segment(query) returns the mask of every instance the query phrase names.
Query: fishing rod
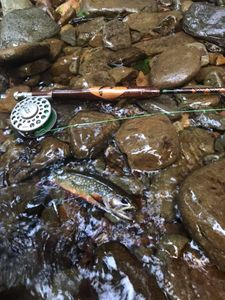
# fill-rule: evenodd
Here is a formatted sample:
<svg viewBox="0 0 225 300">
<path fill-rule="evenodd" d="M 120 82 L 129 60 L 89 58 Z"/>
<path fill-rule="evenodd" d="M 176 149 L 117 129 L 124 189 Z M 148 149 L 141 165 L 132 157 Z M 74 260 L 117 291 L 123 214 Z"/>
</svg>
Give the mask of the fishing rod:
<svg viewBox="0 0 225 300">
<path fill-rule="evenodd" d="M 122 87 L 119 86 L 115 87 L 95 87 L 84 89 L 59 89 L 48 91 L 20 92 L 14 93 L 14 97 L 18 103 L 11 112 L 10 120 L 13 128 L 19 132 L 23 136 L 32 138 L 41 136 L 50 131 L 55 125 L 57 118 L 56 112 L 50 102 L 51 100 L 58 101 L 65 103 L 70 102 L 74 102 L 78 100 L 98 100 L 115 102 L 121 99 L 126 99 L 133 98 L 137 100 L 155 97 L 162 95 L 175 94 L 216 94 L 223 95 L 225 92 L 225 88 L 209 88 L 205 87 L 201 88 L 186 88 L 164 89 L 160 89 L 152 87 Z M 0 98 L 4 99 L 6 95 L 2 94 Z"/>
</svg>

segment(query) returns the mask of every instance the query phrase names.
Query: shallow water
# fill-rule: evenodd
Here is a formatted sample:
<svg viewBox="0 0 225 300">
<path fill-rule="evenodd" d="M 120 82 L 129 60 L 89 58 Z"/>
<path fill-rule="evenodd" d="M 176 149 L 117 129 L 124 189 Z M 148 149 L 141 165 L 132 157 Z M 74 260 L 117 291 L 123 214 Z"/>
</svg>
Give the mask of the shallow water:
<svg viewBox="0 0 225 300">
<path fill-rule="evenodd" d="M 78 101 L 69 104 L 64 98 L 61 103 L 51 102 L 58 115 L 56 128 L 71 125 L 71 120 L 75 115 L 79 120 L 97 118 L 99 112 L 115 118 L 143 114 L 147 112 L 157 114 L 148 118 L 119 122 L 107 129 L 93 125 L 77 129 L 69 128 L 59 131 L 51 131 L 44 136 L 36 139 L 25 139 L 10 128 L 9 113 L 0 113 L 0 299 L 89 300 L 112 300 L 209 299 L 224 299 L 225 287 L 225 272 L 217 259 L 210 259 L 211 249 L 204 251 L 204 240 L 201 245 L 197 242 L 198 236 L 194 234 L 182 211 L 180 202 L 188 192 L 180 192 L 180 188 L 186 178 L 196 170 L 224 158 L 223 114 L 211 114 L 209 119 L 207 113 L 182 113 L 182 109 L 187 110 L 191 108 L 224 108 L 224 98 L 201 96 L 188 98 L 183 96 L 147 99 L 140 103 L 135 99 L 127 101 L 122 100 L 117 103 Z M 82 173 L 113 188 L 114 195 L 120 195 L 122 189 L 135 207 L 131 214 L 133 220 L 115 220 L 112 215 L 85 201 L 87 197 L 87 189 L 72 193 L 64 189 L 53 180 L 53 174 L 63 173 Z M 190 187 L 191 195 L 190 202 L 201 204 L 199 216 L 207 216 L 205 224 L 196 225 L 197 231 L 207 235 L 211 223 L 214 233 L 220 235 L 223 246 L 224 229 L 222 225 L 206 213 L 207 209 L 219 220 L 223 206 L 218 202 L 218 209 L 207 199 L 208 208 L 202 205 L 200 195 L 196 195 Z M 41 74 L 38 83 L 32 90 L 41 90 L 59 86 L 69 87 L 68 76 L 56 68 L 52 77 L 48 70 Z M 104 55 L 106 49 L 98 48 L 96 56 L 102 69 L 102 80 L 111 67 L 124 67 L 127 57 L 121 58 L 123 51 L 113 53 L 111 64 L 105 66 Z M 209 195 L 213 188 L 216 199 L 223 200 L 224 184 L 220 179 L 215 179 L 215 187 L 210 187 L 203 175 L 199 180 L 203 186 L 202 190 L 209 188 Z M 88 77 L 96 73 L 91 60 L 83 65 L 83 71 L 75 81 L 80 84 L 81 74 L 85 79 L 82 85 L 87 85 Z M 180 30 L 173 24 L 167 25 L 168 19 L 158 30 L 163 36 Z M 146 70 L 146 60 L 139 57 L 131 67 L 140 72 L 139 68 Z M 128 85 L 138 84 L 136 79 L 138 72 L 134 72 L 136 77 L 123 78 L 122 83 Z M 64 43 L 60 58 L 76 50 L 66 47 Z M 217 250 L 218 237 L 212 233 L 210 243 Z M 167 10 L 167 4 L 162 1 L 160 9 Z M 94 145 L 90 151 L 85 148 L 89 142 Z M 81 51 L 91 48 L 86 44 L 82 45 Z M 88 61 L 90 53 L 82 58 Z M 89 81 L 99 81 L 99 73 L 96 78 Z M 147 42 L 151 37 L 143 35 Z M 133 45 L 143 37 L 137 37 Z M 177 115 L 168 111 L 180 111 Z M 153 38 L 160 38 L 158 32 Z M 133 39 L 137 33 L 133 29 Z M 92 185 L 99 189 L 100 184 Z M 101 138 L 102 130 L 106 136 Z M 171 3 L 170 11 L 175 4 Z M 101 191 L 96 189 L 97 196 Z M 168 117 L 164 116 L 166 110 Z"/>
</svg>

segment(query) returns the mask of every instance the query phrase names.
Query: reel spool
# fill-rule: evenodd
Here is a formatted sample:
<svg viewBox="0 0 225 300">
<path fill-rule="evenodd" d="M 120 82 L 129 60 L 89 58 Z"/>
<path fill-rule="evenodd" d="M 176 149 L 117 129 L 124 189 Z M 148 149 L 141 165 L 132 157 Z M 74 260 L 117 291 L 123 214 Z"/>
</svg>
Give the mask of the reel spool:
<svg viewBox="0 0 225 300">
<path fill-rule="evenodd" d="M 50 102 L 44 97 L 40 96 L 30 96 L 19 102 L 14 108 L 11 113 L 10 118 L 11 123 L 14 129 L 18 131 L 19 134 L 25 137 L 32 138 L 36 138 L 41 136 L 45 134 L 52 129 L 55 124 L 57 119 L 57 115 L 55 110 L 51 106 Z"/>
</svg>

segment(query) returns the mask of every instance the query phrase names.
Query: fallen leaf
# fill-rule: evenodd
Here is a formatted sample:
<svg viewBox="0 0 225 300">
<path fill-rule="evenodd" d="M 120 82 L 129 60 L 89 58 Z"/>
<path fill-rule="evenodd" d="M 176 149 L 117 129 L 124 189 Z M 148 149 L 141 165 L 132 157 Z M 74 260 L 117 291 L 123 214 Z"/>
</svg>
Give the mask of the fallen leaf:
<svg viewBox="0 0 225 300">
<path fill-rule="evenodd" d="M 219 54 L 216 60 L 216 64 L 217 66 L 220 65 L 224 65 L 225 63 L 225 57 L 221 54 Z"/>
<path fill-rule="evenodd" d="M 140 71 L 136 79 L 136 85 L 141 87 L 142 86 L 148 86 L 149 84 L 149 80 L 148 75 L 146 75 L 141 71 Z"/>
<path fill-rule="evenodd" d="M 190 127 L 189 113 L 188 115 L 188 113 L 184 113 L 183 115 L 182 113 L 181 122 L 182 126 L 185 128 Z"/>
</svg>

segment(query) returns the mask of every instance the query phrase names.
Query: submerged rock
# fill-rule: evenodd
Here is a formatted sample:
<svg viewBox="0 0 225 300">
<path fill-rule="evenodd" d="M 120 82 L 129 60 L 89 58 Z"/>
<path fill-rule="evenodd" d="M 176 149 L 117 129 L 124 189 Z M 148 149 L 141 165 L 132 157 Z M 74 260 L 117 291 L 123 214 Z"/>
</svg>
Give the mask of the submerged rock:
<svg viewBox="0 0 225 300">
<path fill-rule="evenodd" d="M 113 20 L 108 22 L 107 22 L 103 29 L 103 42 L 105 47 L 110 49 L 113 50 L 117 50 L 127 48 L 131 46 L 131 37 L 129 28 L 127 24 L 123 22 L 116 19 Z"/>
<path fill-rule="evenodd" d="M 183 221 L 190 234 L 196 242 L 200 244 L 205 251 L 220 270 L 225 271 L 225 225 L 223 212 L 225 208 L 225 167 L 224 169 L 225 159 L 222 159 L 197 170 L 188 177 L 184 182 L 179 193 L 178 204 Z"/>
<path fill-rule="evenodd" d="M 212 135 L 207 131 L 199 128 L 193 128 L 191 129 L 187 129 L 181 132 L 179 136 L 179 140 L 180 144 L 181 154 L 177 161 L 173 165 L 162 171 L 154 177 L 151 183 L 151 187 L 150 192 L 148 198 L 148 203 L 149 211 L 152 211 L 152 214 L 159 216 L 165 220 L 166 222 L 170 222 L 176 220 L 176 211 L 175 207 L 176 203 L 176 199 L 178 192 L 178 188 L 181 183 L 184 179 L 190 172 L 203 165 L 203 160 L 206 155 L 214 154 L 214 139 Z"/>
<path fill-rule="evenodd" d="M 132 291 L 134 295 L 134 299 L 136 299 L 144 297 L 144 299 L 153 300 L 155 299 L 160 300 L 166 299 L 162 291 L 160 290 L 154 277 L 148 273 L 148 271 L 143 268 L 142 264 L 138 261 L 136 257 L 132 255 L 126 247 L 121 244 L 117 242 L 111 242 L 101 245 L 97 250 L 96 256 L 97 260 L 97 267 L 98 269 L 108 273 L 112 279 L 118 271 L 118 274 L 122 272 L 129 281 L 131 285 L 129 288 L 129 292 Z M 123 293 L 128 293 L 128 291 L 124 290 Z M 119 284 L 117 279 L 117 285 Z M 99 280 L 99 285 L 101 281 Z M 100 274 L 103 272 L 99 272 Z"/>
<path fill-rule="evenodd" d="M 154 86 L 161 88 L 171 88 L 176 87 L 182 85 L 186 83 L 196 76 L 200 69 L 201 65 L 201 56 L 199 50 L 194 47 L 182 46 L 173 48 L 172 48 L 155 57 L 152 61 L 150 74 L 151 76 L 151 81 Z"/>
<path fill-rule="evenodd" d="M 207 114 L 201 114 L 196 117 L 195 120 L 201 127 L 205 128 L 214 129 L 220 131 L 224 131 L 225 129 L 225 117 L 219 114 L 211 113 Z"/>
<path fill-rule="evenodd" d="M 9 113 L 11 112 L 14 107 L 17 103 L 14 97 L 14 93 L 18 91 L 19 92 L 30 92 L 30 88 L 28 86 L 24 85 L 17 85 L 13 87 L 6 90 L 6 97 L 2 100 L 0 102 L 0 112 Z"/>
<path fill-rule="evenodd" d="M 142 50 L 135 47 L 128 47 L 130 48 L 122 49 L 121 49 L 117 51 L 112 51 L 108 53 L 107 60 L 108 64 L 114 67 L 130 66 L 133 63 L 146 57 L 146 54 Z"/>
<path fill-rule="evenodd" d="M 150 171 L 165 168 L 174 162 L 177 158 L 179 154 L 179 150 L 178 137 L 175 129 L 172 125 L 169 119 L 165 116 L 155 116 L 147 118 L 130 120 L 124 122 L 118 131 L 115 136 L 117 144 L 122 152 L 126 154 L 130 168 L 134 170 L 143 171 Z"/>
<path fill-rule="evenodd" d="M 225 47 L 225 42 L 224 38 L 225 32 L 225 8 L 212 5 L 207 3 L 197 2 L 198 3 L 193 3 L 189 9 L 186 13 L 183 20 L 183 29 L 189 34 L 194 36 L 214 43 L 222 47 Z"/>
<path fill-rule="evenodd" d="M 115 16 L 119 14 L 128 13 L 134 13 L 145 10 L 150 11 L 150 12 L 157 11 L 157 2 L 154 0 L 128 0 L 130 1 L 124 0 L 84 0 L 81 4 L 80 11 L 83 11 L 90 16 Z"/>
<path fill-rule="evenodd" d="M 113 78 L 114 79 L 116 84 L 123 84 L 124 82 L 128 84 L 131 81 L 137 77 L 138 73 L 138 71 L 132 68 L 126 67 L 115 67 L 110 70 L 109 73 Z"/>
<path fill-rule="evenodd" d="M 89 49 L 85 51 L 84 52 L 81 56 L 80 59 L 80 64 L 79 73 L 84 76 L 85 74 L 90 73 L 95 73 L 97 68 L 98 71 L 106 71 L 110 69 L 110 68 L 107 63 L 108 51 L 110 50 L 105 51 L 104 52 L 102 48 L 95 48 L 93 49 Z"/>
<path fill-rule="evenodd" d="M 29 8 L 27 9 L 19 10 L 15 10 L 9 13 L 3 18 L 1 23 L 0 42 L 1 46 L 4 47 L 17 46 L 24 43 L 32 43 L 44 40 L 44 39 L 52 37 L 59 32 L 59 26 L 42 10 L 38 8 Z"/>
<path fill-rule="evenodd" d="M 92 156 L 99 152 L 105 146 L 107 142 L 107 138 L 118 128 L 118 122 L 110 122 L 110 123 L 90 125 L 84 127 L 72 128 L 69 129 L 70 134 L 71 138 L 71 145 L 73 152 L 75 158 L 83 159 Z M 72 125 L 82 123 L 95 122 L 113 119 L 113 116 L 104 113 L 92 111 L 83 111 L 76 114 L 72 120 L 70 121 L 69 125 Z"/>
<path fill-rule="evenodd" d="M 163 281 L 163 289 L 169 299 L 173 300 L 182 299 L 202 299 L 209 300 L 214 299 L 223 300 L 225 290 L 224 286 L 225 280 L 225 274 L 217 269 L 216 267 L 209 262 L 207 258 L 199 251 L 191 247 L 187 237 L 176 234 L 172 234 L 163 237 L 158 246 L 157 256 L 160 260 L 159 269 L 157 273 L 159 279 L 162 284 Z"/>
<path fill-rule="evenodd" d="M 41 73 L 47 70 L 51 65 L 48 60 L 44 59 L 40 59 L 24 65 L 23 65 L 11 71 L 12 75 L 13 76 L 21 78 L 27 78 L 25 77 L 36 75 Z"/>
<path fill-rule="evenodd" d="M 37 170 L 49 165 L 50 164 L 54 163 L 54 162 L 62 160 L 70 156 L 70 150 L 69 145 L 55 138 L 51 137 L 46 137 L 40 144 L 40 150 L 37 154 L 32 161 L 32 168 Z"/>
</svg>

